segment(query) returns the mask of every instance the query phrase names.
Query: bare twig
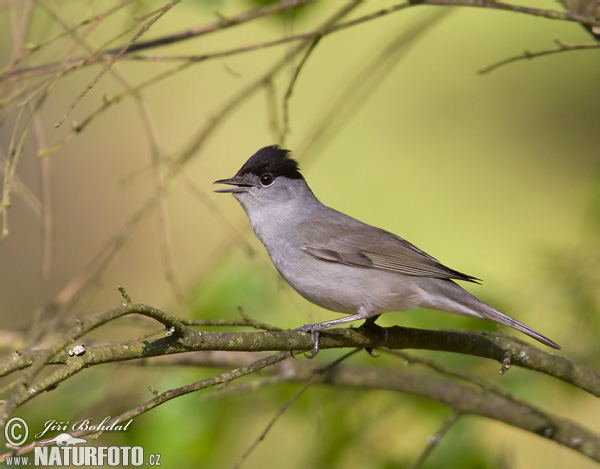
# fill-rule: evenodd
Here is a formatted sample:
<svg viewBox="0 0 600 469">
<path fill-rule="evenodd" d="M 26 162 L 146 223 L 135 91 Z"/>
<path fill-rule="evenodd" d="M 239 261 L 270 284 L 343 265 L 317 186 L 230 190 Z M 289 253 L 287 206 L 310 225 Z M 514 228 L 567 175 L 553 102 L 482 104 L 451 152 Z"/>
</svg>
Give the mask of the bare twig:
<svg viewBox="0 0 600 469">
<path fill-rule="evenodd" d="M 431 13 L 408 28 L 403 29 L 382 45 L 378 43 L 376 48 L 365 56 L 357 60 L 355 66 L 351 69 L 357 71 L 355 75 L 347 80 L 347 82 L 336 97 L 332 98 L 329 107 L 322 111 L 315 118 L 312 127 L 303 138 L 302 143 L 295 152 L 296 156 L 319 154 L 316 147 L 325 141 L 348 121 L 350 116 L 357 112 L 370 95 L 377 90 L 379 84 L 392 69 L 400 64 L 404 56 L 409 50 L 409 45 L 418 38 L 430 31 L 437 23 L 451 13 L 451 9 L 442 9 Z M 302 158 L 303 163 L 307 160 Z"/>
<path fill-rule="evenodd" d="M 445 420 L 439 430 L 433 435 L 428 438 L 427 444 L 423 450 L 413 462 L 406 467 L 409 469 L 415 469 L 421 466 L 427 458 L 447 433 L 462 415 L 458 412 L 454 412 Z"/>
<path fill-rule="evenodd" d="M 169 217 L 167 205 L 165 198 L 161 198 L 158 207 L 157 216 L 159 247 L 165 277 L 169 284 L 180 306 L 185 307 L 185 294 L 177 278 L 173 255 L 172 244 L 169 225 Z M 158 134 L 155 128 L 154 121 L 146 102 L 138 91 L 134 94 L 141 118 L 147 135 L 150 141 L 150 148 L 152 167 L 153 180 L 156 193 L 164 193 L 165 187 L 165 181 L 160 169 L 162 152 L 158 140 Z M 130 88 L 134 88 L 132 84 Z"/>
<path fill-rule="evenodd" d="M 107 424 L 107 426 L 114 422 L 126 422 L 174 398 L 193 392 L 229 382 L 272 365 L 289 357 L 290 352 L 280 352 L 273 355 L 260 359 L 253 363 L 227 372 L 215 377 L 188 385 L 160 393 L 155 393 L 155 398 L 112 419 Z M 35 442 L 26 446 L 19 448 L 19 451 L 0 455 L 0 462 L 3 462 L 7 456 L 18 454 L 23 454 L 32 451 L 35 446 Z M 95 430 L 81 430 L 70 434 L 76 436 L 92 435 L 97 436 L 102 433 Z"/>
<path fill-rule="evenodd" d="M 240 457 L 234 465 L 233 468 L 239 468 L 253 451 L 259 443 L 263 441 L 267 434 L 275 423 L 295 401 L 324 375 L 344 361 L 359 351 L 361 349 L 356 349 L 345 354 L 322 369 L 317 371 L 311 378 L 307 380 L 301 388 L 284 404 L 279 409 L 260 434 Z"/>
<path fill-rule="evenodd" d="M 568 45 L 559 40 L 555 40 L 558 47 L 557 48 L 536 52 L 530 52 L 526 51 L 521 55 L 511 57 L 488 66 L 482 69 L 477 73 L 482 74 L 486 74 L 495 70 L 505 65 L 519 61 L 533 59 L 539 57 L 565 52 L 569 52 L 577 50 L 594 50 L 600 48 L 600 43 L 597 42 L 589 44 L 584 44 Z"/>
<path fill-rule="evenodd" d="M 403 351 L 382 349 L 383 352 L 403 359 L 409 363 L 417 363 L 444 375 L 462 380 L 475 385 L 488 392 L 497 395 L 518 405 L 524 406 L 525 403 L 516 398 L 510 393 L 494 385 L 487 381 L 472 374 L 459 371 L 452 370 L 432 360 L 430 360 L 407 353 Z M 532 413 L 534 412 L 551 422 L 551 419 L 542 409 L 534 405 L 526 404 Z"/>
<path fill-rule="evenodd" d="M 417 0 L 409 2 L 403 2 L 384 9 L 379 10 L 339 25 L 333 28 L 330 32 L 337 31 L 379 18 L 386 15 L 418 5 L 431 5 L 455 7 L 466 7 L 494 9 L 516 12 L 551 19 L 577 22 L 585 25 L 600 26 L 600 21 L 595 18 L 586 16 L 579 13 L 529 7 L 497 1 L 461 0 Z M 107 50 L 101 53 L 106 56 L 126 53 L 131 54 L 136 51 L 157 47 L 196 37 L 241 24 L 282 10 L 294 8 L 300 4 L 307 3 L 313 0 L 290 0 L 240 14 L 231 18 L 221 18 L 218 22 L 150 41 L 137 43 L 128 45 L 125 49 L 121 48 Z M 17 74 L 48 73 L 56 70 L 56 64 L 41 67 L 17 70 L 12 70 L 2 75 L 6 78 Z M 315 36 L 314 32 L 307 35 L 296 35 L 268 43 L 264 46 L 274 45 Z M 84 60 L 83 64 L 88 65 L 99 60 L 99 55 Z M 191 57 L 165 58 L 167 60 L 195 60 Z M 135 56 L 134 59 L 155 60 L 162 59 L 140 56 Z M 248 48 L 239 48 L 243 52 L 260 47 L 255 45 Z M 196 60 L 204 60 L 203 56 L 199 56 Z M 80 59 L 74 63 L 82 63 Z"/>
<path fill-rule="evenodd" d="M 15 173 L 13 185 L 13 193 L 18 195 L 23 199 L 26 204 L 32 211 L 36 217 L 41 217 L 43 213 L 44 209 L 42 202 L 37 197 L 23 182 Z M 0 147 L 0 174 L 4 175 L 7 157 Z M 0 214 L 3 210 L 3 206 L 0 204 Z"/>
<path fill-rule="evenodd" d="M 103 68 L 97 76 L 90 82 L 86 88 L 74 101 L 54 126 L 58 128 L 74 108 L 80 101 L 95 85 L 114 64 L 118 59 L 130 46 L 136 42 L 138 38 L 148 31 L 154 24 L 157 21 L 181 0 L 174 0 L 160 9 L 157 14 L 140 29 L 129 42 L 126 46 L 121 49 Z"/>
<path fill-rule="evenodd" d="M 8 228 L 7 213 L 11 203 L 11 191 L 16 175 L 16 168 L 28 135 L 36 117 L 41 110 L 42 106 L 52 90 L 52 85 L 48 86 L 44 84 L 19 105 L 20 107 L 14 128 L 12 133 L 7 157 L 5 163 L 1 208 L 3 224 L 2 225 L 2 238 L 8 237 Z M 25 124 L 20 136 L 17 136 L 25 111 L 29 105 L 39 94 L 39 97 L 33 106 L 31 113 Z"/>
<path fill-rule="evenodd" d="M 52 184 L 53 180 L 52 175 L 52 161 L 49 159 L 44 159 L 39 162 L 41 179 L 41 185 L 43 212 L 42 235 L 42 274 L 45 279 L 49 279 L 52 264 L 54 244 L 54 205 Z M 39 115 L 34 118 L 34 132 L 38 144 L 38 148 L 46 148 L 49 144 L 42 120 Z"/>
<path fill-rule="evenodd" d="M 0 75 L 9 75 L 15 71 L 20 72 L 18 65 L 32 54 L 38 51 L 60 39 L 68 35 L 73 33 L 78 29 L 84 26 L 98 24 L 134 0 L 122 0 L 120 3 L 112 7 L 107 10 L 97 14 L 90 18 L 85 19 L 55 35 L 37 44 L 30 44 L 26 47 L 20 46 L 21 56 L 12 60 L 3 71 Z M 37 2 L 48 11 L 52 17 L 55 11 L 48 2 L 44 1 Z M 58 70 L 58 66 L 56 64 L 54 72 Z M 60 65 L 64 65 L 63 61 Z M 31 1 L 31 6 L 34 4 Z"/>
<path fill-rule="evenodd" d="M 289 131 L 289 102 L 296 82 L 302 69 L 310 56 L 320 41 L 323 36 L 317 36 L 309 46 L 297 67 L 295 69 L 283 98 L 282 111 L 282 128 L 279 137 L 279 144 L 283 146 L 285 142 L 285 138 Z"/>
<path fill-rule="evenodd" d="M 140 314 L 155 319 L 173 330 L 173 338 L 187 337 L 191 341 L 197 340 L 197 333 L 189 329 L 178 320 L 157 309 L 143 305 L 126 304 L 123 306 L 81 321 L 50 348 L 27 355 L 28 365 L 28 370 L 19 380 L 19 386 L 15 387 L 10 398 L 5 403 L 0 412 L 0 425 L 4 425 L 9 414 L 15 406 L 27 401 L 36 394 L 37 388 L 32 386 L 33 380 L 45 366 L 52 357 L 86 333 L 120 317 L 131 314 Z M 17 357 L 24 358 L 19 353 L 15 353 Z M 72 373 L 67 372 L 66 376 L 70 376 Z"/>
<path fill-rule="evenodd" d="M 124 52 L 122 47 L 102 51 L 84 59 L 75 59 L 65 65 L 71 66 L 77 64 L 86 65 L 91 65 L 108 56 L 109 57 L 120 53 L 127 55 L 140 50 L 159 47 L 202 36 L 236 26 L 242 25 L 250 21 L 277 13 L 287 9 L 293 9 L 300 5 L 314 1 L 315 0 L 288 0 L 280 2 L 250 10 L 229 18 L 220 17 L 218 21 L 191 29 L 183 32 L 144 42 L 129 43 Z M 24 75 L 28 77 L 41 74 L 52 73 L 60 70 L 60 64 L 50 64 L 45 66 L 17 69 L 13 68 L 0 74 L 0 79 Z M 92 21 L 100 21 L 109 15 L 112 11 L 96 16 Z M 87 24 L 90 20 L 86 20 L 81 24 Z"/>
</svg>

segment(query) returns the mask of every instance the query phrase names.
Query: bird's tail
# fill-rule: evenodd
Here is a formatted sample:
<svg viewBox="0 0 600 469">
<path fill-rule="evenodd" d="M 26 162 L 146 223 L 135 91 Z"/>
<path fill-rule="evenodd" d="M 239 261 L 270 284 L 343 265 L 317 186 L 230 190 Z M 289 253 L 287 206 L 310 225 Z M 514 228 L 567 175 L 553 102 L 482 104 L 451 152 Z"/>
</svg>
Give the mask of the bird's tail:
<svg viewBox="0 0 600 469">
<path fill-rule="evenodd" d="M 431 283 L 429 283 L 425 296 L 426 298 L 424 306 L 428 308 L 452 313 L 467 316 L 491 320 L 506 325 L 523 333 L 552 348 L 561 349 L 559 345 L 542 334 L 526 325 L 486 304 L 464 289 L 455 283 L 447 280 L 429 278 L 428 280 L 436 280 L 434 290 L 436 291 L 431 291 Z"/>
</svg>

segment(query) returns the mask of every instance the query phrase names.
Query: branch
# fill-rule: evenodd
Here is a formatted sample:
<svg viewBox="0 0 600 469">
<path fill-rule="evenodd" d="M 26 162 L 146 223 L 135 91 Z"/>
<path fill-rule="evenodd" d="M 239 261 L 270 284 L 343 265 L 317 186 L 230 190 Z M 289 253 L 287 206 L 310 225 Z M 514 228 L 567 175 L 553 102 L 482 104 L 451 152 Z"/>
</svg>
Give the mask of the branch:
<svg viewBox="0 0 600 469">
<path fill-rule="evenodd" d="M 589 17 L 575 12 L 563 12 L 555 10 L 535 8 L 492 0 L 453 0 L 409 0 L 410 5 L 427 5 L 450 6 L 457 6 L 494 9 L 509 11 L 557 20 L 570 21 L 586 25 L 600 25 L 600 21 L 593 17 Z"/>
<path fill-rule="evenodd" d="M 573 45 L 568 45 L 557 39 L 555 42 L 558 47 L 553 49 L 532 53 L 527 51 L 520 55 L 503 60 L 482 69 L 477 73 L 482 74 L 486 74 L 502 66 L 515 62 L 523 60 L 528 60 L 543 56 L 565 52 L 579 50 L 592 50 L 600 48 L 600 43 L 583 44 Z"/>
<path fill-rule="evenodd" d="M 196 56 L 157 57 L 139 56 L 132 53 L 175 43 L 192 38 L 201 36 L 242 24 L 249 21 L 281 11 L 295 8 L 313 0 L 290 0 L 242 13 L 231 18 L 222 18 L 216 22 L 189 30 L 148 41 L 129 44 L 125 46 L 107 50 L 87 58 L 74 59 L 60 64 L 50 64 L 37 67 L 14 69 L 0 74 L 0 81 L 13 76 L 24 74 L 28 77 L 42 73 L 51 73 L 57 71 L 60 67 L 77 65 L 82 66 L 93 64 L 104 58 L 121 53 L 123 58 L 131 58 L 135 60 L 178 60 L 201 61 L 211 58 L 221 57 L 300 40 L 309 39 L 322 36 L 364 23 L 414 6 L 427 5 L 458 7 L 470 7 L 503 10 L 551 19 L 576 22 L 588 26 L 600 26 L 600 20 L 579 13 L 529 7 L 496 1 L 466 0 L 412 0 L 370 13 L 361 17 L 334 26 L 324 33 L 320 31 L 313 31 L 267 42 L 216 53 Z"/>
<path fill-rule="evenodd" d="M 24 379 L 18 378 L 8 386 L 12 395 L 5 404 L 0 417 L 4 423 L 11 411 L 87 368 L 105 363 L 133 360 L 193 351 L 253 351 L 280 350 L 277 354 L 247 363 L 247 357 L 242 355 L 242 366 L 212 378 L 161 393 L 149 401 L 116 417 L 120 421 L 126 421 L 176 397 L 232 380 L 272 365 L 291 356 L 291 352 L 312 349 L 311 335 L 296 331 L 235 332 L 230 333 L 194 331 L 182 321 L 154 308 L 140 304 L 133 304 L 125 291 L 120 289 L 126 302 L 120 307 L 81 320 L 49 349 L 16 352 L 0 360 L 0 375 L 4 376 L 19 370 L 27 370 Z M 443 379 L 409 373 L 396 367 L 384 368 L 335 367 L 335 372 L 322 372 L 321 365 L 303 360 L 288 362 L 278 379 L 312 384 L 316 382 L 348 388 L 387 389 L 425 397 L 451 406 L 457 415 L 472 414 L 494 419 L 539 435 L 600 461 L 600 438 L 589 430 L 568 419 L 543 411 L 477 378 L 448 370 L 427 360 L 408 358 L 433 369 L 443 375 Z M 504 363 L 509 359 L 513 365 L 542 372 L 571 383 L 595 395 L 600 395 L 600 377 L 598 373 L 563 357 L 547 353 L 511 337 L 499 337 L 488 332 L 419 330 L 395 326 L 388 328 L 386 347 L 392 349 L 412 348 L 454 352 L 494 359 Z M 90 347 L 81 355 L 70 355 L 65 349 L 85 334 L 109 322 L 130 314 L 139 314 L 156 320 L 168 328 L 160 338 L 135 340 L 127 343 Z M 372 348 L 380 345 L 381 337 L 376 331 L 359 329 L 334 329 L 321 333 L 321 348 Z M 47 364 L 63 365 L 35 383 L 34 379 Z M 233 324 L 248 323 L 255 328 L 261 326 L 245 317 Z M 467 381 L 467 385 L 452 382 L 453 377 Z M 31 445 L 19 450 L 19 454 L 33 449 Z M 184 321 L 192 325 L 196 321 Z"/>
<path fill-rule="evenodd" d="M 59 127 L 75 107 L 81 100 L 98 82 L 115 63 L 126 50 L 134 44 L 136 40 L 148 31 L 158 20 L 178 3 L 182 0 L 172 0 L 170 3 L 159 9 L 159 11 L 146 23 L 142 27 L 133 37 L 126 46 L 122 47 L 116 54 L 111 54 L 112 56 L 102 69 L 87 86 L 77 97 L 65 112 L 59 120 L 55 123 L 55 127 Z"/>
<path fill-rule="evenodd" d="M 314 384 L 319 381 L 320 377 L 339 365 L 343 361 L 355 354 L 360 349 L 356 349 L 349 352 L 328 365 L 324 368 L 316 370 L 308 380 L 303 385 L 278 411 L 259 436 L 242 455 L 238 460 L 233 467 L 235 469 L 239 468 L 256 447 L 265 437 L 275 423 L 292 404 L 305 392 Z"/>
<path fill-rule="evenodd" d="M 448 417 L 437 432 L 428 439 L 428 443 L 416 459 L 409 465 L 407 469 L 415 469 L 421 466 L 426 459 L 431 453 L 443 438 L 460 418 L 463 415 L 455 411 L 455 412 Z"/>
<path fill-rule="evenodd" d="M 271 383 L 291 382 L 304 383 L 310 381 L 341 388 L 374 389 L 387 390 L 410 394 L 446 404 L 454 410 L 454 415 L 447 419 L 420 457 L 425 457 L 433 448 L 439 439 L 455 423 L 455 419 L 468 414 L 481 416 L 500 421 L 543 437 L 574 450 L 596 461 L 600 461 L 600 436 L 586 428 L 570 420 L 538 408 L 484 382 L 473 382 L 472 378 L 460 377 L 469 380 L 469 385 L 464 385 L 395 367 L 364 367 L 345 365 L 339 365 L 328 373 L 323 373 L 331 367 L 323 368 L 321 364 L 305 360 L 286 361 L 262 371 L 272 374 Z M 245 364 L 246 356 L 238 354 L 221 354 L 211 359 L 213 366 L 235 366 L 235 360 Z M 206 366 L 210 364 L 203 355 L 197 355 L 199 365 Z M 246 394 L 252 390 L 246 385 L 238 385 L 239 391 Z M 236 393 L 236 388 L 229 387 L 223 394 L 229 396 Z M 204 396 L 219 397 L 221 393 Z M 178 362 L 181 358 L 171 357 Z"/>
<path fill-rule="evenodd" d="M 111 56 L 129 54 L 142 50 L 164 46 L 205 35 L 243 24 L 253 20 L 287 10 L 292 9 L 315 0 L 287 0 L 285 1 L 243 12 L 230 18 L 220 17 L 219 21 L 148 41 L 142 41 L 115 48 L 102 51 L 85 58 L 79 58 L 64 62 L 26 68 L 12 68 L 0 75 L 0 80 L 14 76 L 20 76 L 24 74 L 28 77 L 42 73 L 52 73 L 73 65 L 85 66 L 90 65 Z M 81 25 L 88 23 L 83 21 Z"/>
<path fill-rule="evenodd" d="M 17 352 L 1 361 L 6 365 L 5 372 L 9 373 L 17 369 L 28 368 L 27 373 L 19 379 L 17 384 L 14 388 L 11 397 L 5 402 L 0 414 L 0 425 L 4 425 L 8 416 L 14 407 L 20 405 L 38 393 L 38 388 L 32 385 L 33 381 L 45 365 L 50 362 L 55 355 L 63 353 L 65 348 L 87 333 L 113 320 L 129 314 L 140 314 L 154 319 L 163 324 L 172 331 L 172 337 L 176 339 L 180 338 L 188 340 L 197 334 L 184 325 L 177 319 L 157 309 L 144 305 L 127 303 L 122 306 L 81 321 L 77 320 L 77 325 L 70 330 L 64 337 L 48 349 L 25 352 Z M 78 372 L 77 366 L 71 366 L 71 370 L 67 368 L 63 379 L 58 379 L 57 383 Z M 49 390 L 46 386 L 42 390 Z M 117 348 L 125 348 L 125 345 Z"/>
<path fill-rule="evenodd" d="M 484 388 L 461 384 L 396 367 L 363 367 L 346 365 L 333 367 L 305 360 L 288 360 L 276 366 L 272 366 L 290 356 L 289 352 L 282 352 L 259 359 L 247 365 L 245 355 L 236 354 L 241 364 L 238 368 L 206 380 L 156 394 L 154 398 L 116 417 L 111 422 L 117 420 L 123 422 L 140 415 L 176 397 L 237 379 L 254 371 L 262 370 L 275 376 L 277 382 L 318 383 L 345 389 L 352 388 L 364 390 L 373 389 L 386 390 L 410 394 L 440 402 L 452 408 L 457 415 L 477 415 L 493 419 L 535 434 L 577 451 L 593 460 L 600 461 L 600 437 L 588 429 L 566 418 L 547 412 L 540 413 L 526 403 L 509 396 L 495 394 Z M 32 450 L 33 445 L 19 449 L 17 455 Z M 82 436 L 97 432 L 91 431 L 77 432 L 72 436 Z M 221 392 L 217 390 L 211 395 L 219 397 Z M 232 394 L 230 388 L 223 396 Z M 248 391 L 247 385 L 239 386 Z M 448 430 L 445 425 L 441 431 Z M 0 457 L 1 461 L 8 454 Z M 231 356 L 228 365 L 232 364 Z"/>
<path fill-rule="evenodd" d="M 596 461 L 600 461 L 600 436 L 570 420 L 556 415 L 546 418 L 504 398 L 481 390 L 439 379 L 395 369 L 393 371 L 374 367 L 338 366 L 334 372 L 323 377 L 322 381 L 329 385 L 338 386 L 342 388 L 383 389 L 412 394 L 446 404 L 460 414 L 478 415 L 500 421 L 552 440 L 577 451 Z M 306 380 L 307 376 L 300 373 L 293 378 L 302 381 Z"/>
<path fill-rule="evenodd" d="M 252 363 L 227 372 L 215 377 L 204 380 L 185 386 L 160 393 L 156 392 L 156 397 L 149 401 L 114 418 L 108 424 L 119 421 L 127 421 L 148 411 L 174 398 L 193 392 L 215 386 L 219 384 L 226 383 L 233 380 L 275 364 L 291 356 L 288 352 L 281 352 L 270 356 L 262 358 Z M 4 461 L 7 456 L 11 456 L 23 454 L 32 451 L 36 444 L 35 442 L 8 453 L 0 456 L 0 463 Z M 70 433 L 73 436 L 78 436 L 91 435 L 98 436 L 104 431 L 91 430 L 83 430 Z"/>
<path fill-rule="evenodd" d="M 0 361 L 0 377 L 28 367 L 35 363 L 40 363 L 41 357 L 48 357 L 44 363 L 67 365 L 30 388 L 30 392 L 23 393 L 15 403 L 19 405 L 27 401 L 34 395 L 52 388 L 62 381 L 85 368 L 99 364 L 194 351 L 243 351 L 247 352 L 268 351 L 309 351 L 312 347 L 311 335 L 297 331 L 233 332 L 198 332 L 188 328 L 179 320 L 161 311 L 142 304 L 129 304 L 79 322 L 60 343 L 50 349 L 14 353 Z M 569 383 L 596 396 L 600 396 L 600 373 L 563 357 L 546 352 L 510 336 L 501 337 L 487 332 L 440 330 L 423 330 L 395 326 L 387 328 L 388 338 L 385 347 L 391 349 L 425 349 L 466 354 L 495 360 L 503 364 L 508 358 L 512 365 L 541 372 Z M 63 349 L 84 334 L 112 320 L 129 314 L 139 314 L 154 318 L 169 328 L 174 328 L 175 334 L 153 340 L 136 340 L 123 344 L 89 347 L 84 355 L 70 358 Z M 375 348 L 381 346 L 381 336 L 375 331 L 351 328 L 337 328 L 322 332 L 320 336 L 320 346 L 322 350 L 332 348 Z"/>
</svg>

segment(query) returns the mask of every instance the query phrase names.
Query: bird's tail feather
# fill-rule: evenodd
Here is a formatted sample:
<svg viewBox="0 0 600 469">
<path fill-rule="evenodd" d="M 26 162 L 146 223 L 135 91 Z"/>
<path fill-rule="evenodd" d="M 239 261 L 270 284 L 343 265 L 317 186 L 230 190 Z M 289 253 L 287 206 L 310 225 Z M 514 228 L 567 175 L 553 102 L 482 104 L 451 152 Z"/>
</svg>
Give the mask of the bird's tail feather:
<svg viewBox="0 0 600 469">
<path fill-rule="evenodd" d="M 445 280 L 440 280 L 437 284 L 437 291 L 434 295 L 431 291 L 426 292 L 427 301 L 425 306 L 429 308 L 467 316 L 481 318 L 491 320 L 503 324 L 519 331 L 550 347 L 557 349 L 562 348 L 557 344 L 548 338 L 535 330 L 511 317 L 497 310 L 480 300 L 470 293 L 458 285 L 453 282 Z"/>
</svg>

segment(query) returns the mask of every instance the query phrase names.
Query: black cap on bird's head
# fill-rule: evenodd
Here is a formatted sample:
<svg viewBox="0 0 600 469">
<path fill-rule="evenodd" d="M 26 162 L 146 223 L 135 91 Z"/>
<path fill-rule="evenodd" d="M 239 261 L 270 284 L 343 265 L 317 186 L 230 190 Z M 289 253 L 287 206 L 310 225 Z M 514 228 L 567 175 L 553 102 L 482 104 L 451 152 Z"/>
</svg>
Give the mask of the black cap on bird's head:
<svg viewBox="0 0 600 469">
<path fill-rule="evenodd" d="M 250 173 L 260 176 L 266 173 L 270 173 L 274 177 L 283 176 L 292 179 L 297 179 L 302 178 L 297 161 L 290 156 L 291 152 L 276 145 L 270 145 L 259 150 L 253 155 L 249 159 L 238 172 L 235 176 L 239 176 L 243 174 Z"/>
<path fill-rule="evenodd" d="M 298 162 L 290 156 L 290 151 L 279 147 L 278 145 L 271 145 L 258 150 L 255 154 L 251 156 L 233 178 L 215 181 L 215 184 L 229 184 L 237 187 L 216 190 L 215 192 L 224 192 L 235 193 L 248 191 L 250 187 L 259 185 L 251 183 L 253 179 L 260 182 L 263 187 L 268 187 L 278 177 L 285 177 L 291 179 L 303 179 L 298 166 Z"/>
</svg>

